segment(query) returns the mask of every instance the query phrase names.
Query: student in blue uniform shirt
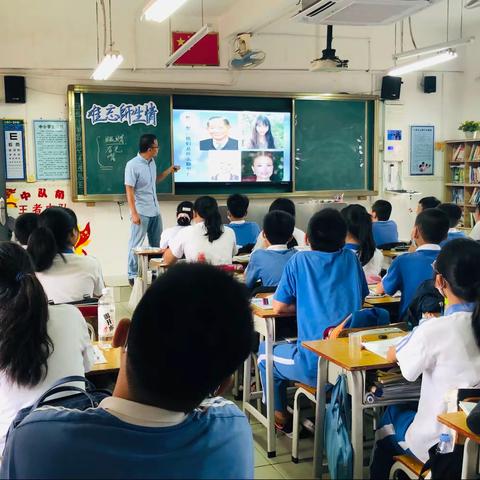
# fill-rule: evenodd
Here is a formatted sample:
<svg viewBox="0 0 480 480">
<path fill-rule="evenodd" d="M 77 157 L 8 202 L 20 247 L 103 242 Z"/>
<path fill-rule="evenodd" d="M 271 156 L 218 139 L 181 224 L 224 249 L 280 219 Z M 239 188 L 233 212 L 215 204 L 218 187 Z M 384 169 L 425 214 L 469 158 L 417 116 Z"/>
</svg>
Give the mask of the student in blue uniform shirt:
<svg viewBox="0 0 480 480">
<path fill-rule="evenodd" d="M 437 420 L 438 415 L 446 412 L 446 396 L 451 392 L 460 388 L 476 388 L 480 382 L 480 308 L 478 292 L 480 281 L 480 245 L 471 239 L 455 239 L 443 248 L 434 264 L 435 274 L 435 285 L 448 304 L 442 317 L 425 318 L 408 336 L 404 337 L 396 347 L 391 347 L 388 356 L 389 361 L 398 363 L 402 374 L 408 381 L 415 381 L 422 375 L 421 393 L 417 412 L 408 404 L 387 408 L 375 436 L 377 441 L 375 446 L 370 478 L 374 480 L 388 478 L 394 455 L 411 454 L 424 463 L 429 457 L 428 450 L 438 442 L 441 434 L 445 432 L 444 427 Z"/>
<path fill-rule="evenodd" d="M 274 296 L 273 307 L 276 313 L 297 315 L 298 339 L 296 343 L 280 344 L 274 347 L 274 369 L 275 421 L 278 429 L 288 434 L 291 430 L 291 420 L 287 413 L 286 389 L 288 380 L 295 380 L 312 385 L 316 385 L 318 357 L 301 346 L 302 342 L 322 339 L 326 329 L 337 325 L 353 312 L 361 308 L 363 300 L 368 293 L 368 288 L 362 268 L 355 253 L 344 248 L 347 226 L 340 213 L 332 209 L 325 209 L 315 213 L 308 224 L 307 239 L 313 251 L 301 251 L 291 258 L 285 268 L 280 283 Z M 259 351 L 258 363 L 265 391 L 265 344 L 261 343 Z"/>
<path fill-rule="evenodd" d="M 254 222 L 249 222 L 245 221 L 245 217 L 247 216 L 249 204 L 249 200 L 247 196 L 240 194 L 233 194 L 228 197 L 227 202 L 228 216 L 230 220 L 228 226 L 234 230 L 236 237 L 236 244 L 240 247 L 250 244 L 254 245 L 260 232 L 259 226 Z"/>
<path fill-rule="evenodd" d="M 246 288 L 226 273 L 206 264 L 181 264 L 173 267 L 152 284 L 135 310 L 132 321 L 122 319 L 115 332 L 113 347 L 122 347 L 119 373 L 113 396 L 103 400 L 97 408 L 91 408 L 84 411 L 46 407 L 31 412 L 8 437 L 0 472 L 0 478 L 221 478 L 253 479 L 253 446 L 251 429 L 245 416 L 236 405 L 219 397 L 204 400 L 211 394 L 218 395 L 230 384 L 231 375 L 250 353 L 253 331 L 251 310 Z"/>
<path fill-rule="evenodd" d="M 427 209 L 417 216 L 412 234 L 412 241 L 417 247 L 416 252 L 406 253 L 394 259 L 386 275 L 376 289 L 377 293 L 385 293 L 392 295 L 401 290 L 400 316 L 404 314 L 413 299 L 418 286 L 424 281 L 433 277 L 433 271 L 432 264 L 436 259 L 441 248 L 440 244 L 447 236 L 449 225 L 448 216 L 439 209 Z"/>
<path fill-rule="evenodd" d="M 389 219 L 392 211 L 392 207 L 391 203 L 385 200 L 377 200 L 372 206 L 373 234 L 376 246 L 378 247 L 382 245 L 398 242 L 398 233 L 397 224 L 392 220 Z"/>
<path fill-rule="evenodd" d="M 461 231 L 456 228 L 459 223 L 463 213 L 461 208 L 457 205 L 452 203 L 442 203 L 437 208 L 442 211 L 446 214 L 449 220 L 449 229 L 447 239 L 442 242 L 441 244 L 442 248 L 447 242 L 459 238 L 464 238 L 466 237 L 465 233 Z"/>
<path fill-rule="evenodd" d="M 292 238 L 295 225 L 295 218 L 291 215 L 282 211 L 272 211 L 265 216 L 263 224 L 263 231 L 264 243 L 267 248 L 254 251 L 251 256 L 246 272 L 246 286 L 252 289 L 258 281 L 264 286 L 277 286 L 280 281 L 284 268 L 289 259 L 296 253 L 296 250 L 287 248 L 287 244 Z"/>
</svg>

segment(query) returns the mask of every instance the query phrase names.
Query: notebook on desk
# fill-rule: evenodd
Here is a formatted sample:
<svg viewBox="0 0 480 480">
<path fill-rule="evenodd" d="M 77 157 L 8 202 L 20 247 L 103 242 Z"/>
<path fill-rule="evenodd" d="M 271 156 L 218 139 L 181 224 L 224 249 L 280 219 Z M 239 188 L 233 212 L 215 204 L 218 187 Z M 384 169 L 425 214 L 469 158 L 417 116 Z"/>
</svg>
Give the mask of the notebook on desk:
<svg viewBox="0 0 480 480">
<path fill-rule="evenodd" d="M 272 295 L 261 298 L 252 298 L 251 303 L 255 306 L 261 309 L 268 310 L 272 309 L 273 307 L 273 295 Z"/>
</svg>

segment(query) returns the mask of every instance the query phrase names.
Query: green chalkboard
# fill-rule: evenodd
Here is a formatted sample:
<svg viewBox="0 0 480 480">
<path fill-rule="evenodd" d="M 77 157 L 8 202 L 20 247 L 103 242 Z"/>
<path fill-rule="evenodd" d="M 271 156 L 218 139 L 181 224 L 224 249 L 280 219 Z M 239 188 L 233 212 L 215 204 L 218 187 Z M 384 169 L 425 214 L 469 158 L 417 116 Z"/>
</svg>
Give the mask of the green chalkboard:
<svg viewBox="0 0 480 480">
<path fill-rule="evenodd" d="M 137 154 L 139 137 L 144 133 L 154 133 L 159 140 L 160 152 L 156 162 L 159 173 L 172 164 L 172 109 L 180 109 L 282 112 L 292 112 L 292 139 L 293 177 L 291 183 L 275 184 L 234 184 L 226 185 L 173 183 L 172 176 L 157 185 L 158 194 L 194 196 L 205 194 L 223 195 L 235 192 L 243 192 L 249 195 L 275 196 L 284 194 L 313 195 L 345 192 L 362 195 L 374 191 L 376 153 L 377 97 L 364 97 L 317 95 L 306 97 L 285 94 L 277 96 L 224 93 L 216 95 L 202 93 L 182 94 L 172 91 L 154 90 L 114 89 L 110 90 L 72 85 L 69 89 L 70 146 L 73 200 L 84 201 L 125 201 L 124 172 L 126 163 Z"/>
<path fill-rule="evenodd" d="M 152 133 L 157 136 L 160 148 L 156 162 L 158 173 L 171 166 L 171 96 L 152 93 L 134 93 L 74 92 L 75 145 L 76 175 L 74 187 L 77 198 L 93 201 L 102 200 L 123 200 L 125 192 L 124 179 L 125 164 L 137 155 L 139 137 L 145 133 Z M 169 194 L 173 193 L 173 178 L 169 177 L 157 185 L 158 193 Z"/>
<path fill-rule="evenodd" d="M 296 99 L 295 104 L 295 191 L 354 191 L 371 190 L 373 183 L 374 141 L 374 124 L 375 100 L 328 100 Z"/>
</svg>

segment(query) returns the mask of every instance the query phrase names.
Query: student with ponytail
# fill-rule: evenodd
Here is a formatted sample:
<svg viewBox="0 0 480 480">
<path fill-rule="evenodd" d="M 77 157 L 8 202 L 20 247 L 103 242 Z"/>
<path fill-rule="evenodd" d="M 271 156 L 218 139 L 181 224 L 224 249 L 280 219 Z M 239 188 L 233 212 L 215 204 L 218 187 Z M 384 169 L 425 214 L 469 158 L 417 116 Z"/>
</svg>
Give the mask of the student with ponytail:
<svg viewBox="0 0 480 480">
<path fill-rule="evenodd" d="M 381 269 L 383 258 L 381 251 L 375 248 L 375 243 L 372 230 L 372 222 L 371 217 L 363 206 L 356 204 L 345 207 L 341 212 L 343 217 L 347 224 L 347 234 L 345 248 L 352 250 L 356 252 L 368 280 L 379 281 L 379 277 Z"/>
<path fill-rule="evenodd" d="M 0 242 L 0 456 L 2 451 L 9 426 L 19 410 L 30 405 L 56 381 L 66 376 L 75 375 L 83 376 L 93 363 L 93 353 L 85 321 L 78 309 L 70 305 L 61 305 L 49 306 L 43 289 L 36 276 L 29 256 L 22 247 L 12 242 Z"/>
<path fill-rule="evenodd" d="M 189 201 L 184 201 L 179 203 L 177 207 L 177 212 L 176 216 L 177 220 L 177 225 L 166 229 L 162 232 L 160 240 L 160 248 L 164 249 L 168 248 L 170 241 L 184 228 L 190 226 L 193 215 L 193 203 Z"/>
<path fill-rule="evenodd" d="M 55 304 L 72 302 L 81 300 L 85 297 L 100 296 L 104 285 L 100 264 L 94 257 L 75 255 L 73 248 L 78 236 L 78 230 L 75 213 L 60 207 L 52 207 L 41 213 L 38 219 L 38 227 L 30 236 L 28 242 L 28 251 L 32 258 L 37 276 L 44 289 L 49 301 L 53 301 Z"/>
<path fill-rule="evenodd" d="M 232 229 L 223 226 L 217 203 L 213 197 L 207 196 L 201 196 L 195 202 L 193 208 L 193 220 L 194 224 L 181 230 L 170 243 L 169 247 L 164 254 L 164 260 L 167 265 L 171 265 L 184 256 L 187 261 L 194 262 L 200 260 L 216 265 L 231 264 L 232 258 L 237 252 L 235 233 Z"/>
<path fill-rule="evenodd" d="M 390 349 L 388 360 L 398 362 L 403 377 L 410 381 L 414 381 L 422 375 L 421 395 L 417 411 L 412 410 L 406 405 L 399 407 L 389 407 L 386 411 L 376 434 L 377 441 L 371 471 L 371 479 L 388 478 L 389 469 L 393 463 L 392 455 L 401 455 L 408 451 L 424 463 L 429 457 L 428 450 L 438 442 L 440 434 L 444 432 L 442 425 L 437 420 L 437 415 L 445 413 L 446 403 L 445 398 L 450 391 L 465 388 L 477 387 L 480 383 L 480 244 L 467 238 L 452 240 L 443 247 L 433 265 L 436 287 L 446 299 L 446 306 L 443 316 L 423 319 L 417 327 L 394 347 Z"/>
</svg>

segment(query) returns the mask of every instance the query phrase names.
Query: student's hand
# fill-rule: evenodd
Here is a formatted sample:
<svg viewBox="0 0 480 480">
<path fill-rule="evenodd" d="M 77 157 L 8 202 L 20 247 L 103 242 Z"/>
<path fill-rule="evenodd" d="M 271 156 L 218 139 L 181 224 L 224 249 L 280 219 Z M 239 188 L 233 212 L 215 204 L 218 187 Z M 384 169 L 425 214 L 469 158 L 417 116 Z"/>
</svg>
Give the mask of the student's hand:
<svg viewBox="0 0 480 480">
<path fill-rule="evenodd" d="M 140 225 L 141 221 L 140 216 L 136 212 L 131 215 L 131 219 L 132 223 L 136 225 Z"/>
<path fill-rule="evenodd" d="M 379 282 L 374 289 L 376 294 L 383 295 L 385 293 L 384 288 L 382 282 Z"/>
<path fill-rule="evenodd" d="M 393 363 L 397 363 L 396 350 L 395 346 L 390 346 L 387 353 L 387 361 Z"/>
</svg>

